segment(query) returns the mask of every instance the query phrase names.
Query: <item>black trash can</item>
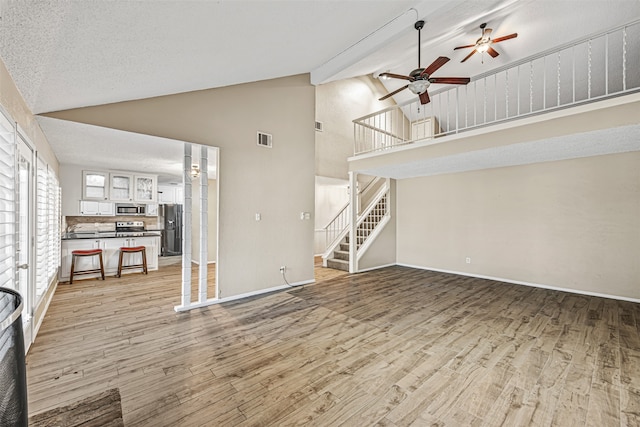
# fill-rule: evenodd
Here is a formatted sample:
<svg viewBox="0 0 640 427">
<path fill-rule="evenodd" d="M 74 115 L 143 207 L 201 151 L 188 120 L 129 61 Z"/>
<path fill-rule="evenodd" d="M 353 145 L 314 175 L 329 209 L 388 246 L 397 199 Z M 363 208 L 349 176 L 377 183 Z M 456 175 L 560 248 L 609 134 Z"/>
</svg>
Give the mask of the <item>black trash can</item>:
<svg viewBox="0 0 640 427">
<path fill-rule="evenodd" d="M 23 305 L 22 298 L 19 293 L 13 290 L 0 287 L 0 426 L 15 427 L 28 425 L 26 372 L 23 328 L 21 316 Z"/>
</svg>

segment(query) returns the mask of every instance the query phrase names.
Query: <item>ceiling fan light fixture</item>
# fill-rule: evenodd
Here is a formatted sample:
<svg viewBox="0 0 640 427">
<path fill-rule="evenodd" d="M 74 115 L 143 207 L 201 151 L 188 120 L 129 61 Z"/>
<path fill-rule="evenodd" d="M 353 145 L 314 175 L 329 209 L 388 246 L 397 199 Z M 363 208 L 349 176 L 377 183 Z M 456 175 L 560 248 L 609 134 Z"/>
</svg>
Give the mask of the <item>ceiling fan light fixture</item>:
<svg viewBox="0 0 640 427">
<path fill-rule="evenodd" d="M 409 83 L 408 87 L 411 92 L 417 95 L 420 95 L 427 91 L 428 88 L 430 84 L 431 83 L 427 80 L 417 80 L 410 83 Z"/>
<path fill-rule="evenodd" d="M 190 171 L 190 175 L 192 179 L 198 178 L 200 174 L 200 170 L 199 165 L 193 163 Z"/>
<path fill-rule="evenodd" d="M 485 41 L 487 42 L 480 42 L 476 48 L 476 49 L 479 53 L 483 53 L 487 52 L 490 46 L 490 40 Z"/>
</svg>

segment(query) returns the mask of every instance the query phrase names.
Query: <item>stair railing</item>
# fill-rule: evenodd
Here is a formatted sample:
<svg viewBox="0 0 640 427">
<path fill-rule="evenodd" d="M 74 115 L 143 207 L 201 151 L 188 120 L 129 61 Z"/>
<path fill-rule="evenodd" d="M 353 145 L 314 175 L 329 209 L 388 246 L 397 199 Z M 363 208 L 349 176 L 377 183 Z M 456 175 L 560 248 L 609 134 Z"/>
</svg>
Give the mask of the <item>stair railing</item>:
<svg viewBox="0 0 640 427">
<path fill-rule="evenodd" d="M 638 53 L 640 49 L 640 19 L 636 21 L 582 38 L 473 77 L 468 85 L 457 85 L 430 92 L 431 103 L 423 105 L 415 98 L 408 101 L 353 120 L 354 126 L 354 155 L 381 152 L 415 142 L 426 144 L 435 143 L 434 138 L 468 131 L 491 125 L 597 101 L 640 91 L 640 79 L 638 75 Z"/>
<path fill-rule="evenodd" d="M 334 217 L 324 228 L 326 247 L 323 257 L 325 259 L 330 255 L 349 232 L 350 218 L 350 203 L 346 203 L 338 212 Z M 358 190 L 358 201 L 371 188 L 380 181 L 381 177 L 375 177 L 367 183 L 362 190 Z"/>
<path fill-rule="evenodd" d="M 367 207 L 358 218 L 356 225 L 356 240 L 355 238 L 357 259 L 359 260 L 368 249 L 390 219 L 389 198 L 390 186 L 387 180 Z M 373 217 L 380 217 L 373 221 L 369 219 Z"/>
</svg>

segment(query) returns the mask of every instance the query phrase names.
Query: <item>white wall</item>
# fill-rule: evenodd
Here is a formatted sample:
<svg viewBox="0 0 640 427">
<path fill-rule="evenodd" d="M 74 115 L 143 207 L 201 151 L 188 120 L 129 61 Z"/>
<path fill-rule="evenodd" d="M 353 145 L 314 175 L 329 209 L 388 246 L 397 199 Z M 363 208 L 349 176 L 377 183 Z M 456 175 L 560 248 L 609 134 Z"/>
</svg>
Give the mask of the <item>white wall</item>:
<svg viewBox="0 0 640 427">
<path fill-rule="evenodd" d="M 640 299 L 640 189 L 640 153 L 634 152 L 520 166 L 402 180 L 397 181 L 397 261 L 401 264 L 486 276 L 547 286 Z M 465 263 L 468 256 L 472 263 Z"/>
<path fill-rule="evenodd" d="M 394 104 L 393 100 L 377 101 L 380 97 L 386 94 L 385 87 L 377 80 L 368 75 L 356 78 L 346 79 L 316 86 L 316 120 L 324 123 L 324 130 L 316 133 L 315 171 L 318 176 L 329 177 L 348 180 L 348 167 L 347 158 L 354 155 L 354 129 L 352 120 L 385 108 Z"/>
<path fill-rule="evenodd" d="M 327 243 L 324 228 L 349 201 L 348 185 L 348 181 L 320 177 L 316 177 L 315 194 L 315 224 L 314 253 L 318 255 L 325 251 Z"/>
</svg>

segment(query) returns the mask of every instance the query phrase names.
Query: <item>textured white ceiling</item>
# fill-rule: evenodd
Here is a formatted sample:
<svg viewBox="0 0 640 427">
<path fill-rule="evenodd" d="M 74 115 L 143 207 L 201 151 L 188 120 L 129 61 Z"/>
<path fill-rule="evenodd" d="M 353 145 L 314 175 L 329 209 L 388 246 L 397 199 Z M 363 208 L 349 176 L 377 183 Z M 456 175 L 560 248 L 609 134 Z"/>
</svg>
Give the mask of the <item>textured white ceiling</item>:
<svg viewBox="0 0 640 427">
<path fill-rule="evenodd" d="M 182 182 L 182 177 L 184 150 L 184 143 L 180 141 L 122 131 L 39 116 L 37 118 L 41 127 L 51 140 L 65 142 L 56 144 L 56 155 L 61 163 L 79 165 L 89 168 L 141 172 L 139 173 L 157 174 L 161 183 L 174 182 Z M 216 177 L 216 165 L 217 149 L 210 147 L 208 151 L 208 175 L 211 179 Z M 198 164 L 199 150 L 194 148 L 192 152 L 194 163 Z"/>
<path fill-rule="evenodd" d="M 389 70 L 404 75 L 417 66 L 417 35 L 412 22 L 424 18 L 427 24 L 422 32 L 422 67 L 443 54 L 453 59 L 439 70 L 436 76 L 473 76 L 587 35 L 640 18 L 640 0 L 223 0 L 211 1 L 155 0 L 0 0 L 0 55 L 32 111 L 39 113 L 216 87 L 310 72 L 312 81 L 318 83 Z M 117 132 L 41 119 L 43 128 L 61 164 L 90 160 L 96 151 L 90 140 L 102 148 L 106 141 L 120 141 Z M 472 44 L 479 35 L 478 25 L 484 21 L 494 30 L 494 36 L 518 32 L 518 38 L 495 45 L 501 56 L 482 62 L 478 54 L 463 64 L 459 62 L 469 50 L 452 51 L 454 46 Z M 155 138 L 136 139 L 145 154 L 155 149 Z M 110 164 L 118 161 L 120 151 L 107 150 L 101 160 Z M 396 80 L 383 82 L 391 91 L 404 83 Z M 394 98 L 400 103 L 412 96 L 407 90 Z"/>
<path fill-rule="evenodd" d="M 39 113 L 223 86 L 304 73 L 325 62 L 408 9 L 415 0 L 299 1 L 288 0 L 154 1 L 52 0 L 0 1 L 0 55 L 34 113 Z"/>
</svg>

